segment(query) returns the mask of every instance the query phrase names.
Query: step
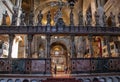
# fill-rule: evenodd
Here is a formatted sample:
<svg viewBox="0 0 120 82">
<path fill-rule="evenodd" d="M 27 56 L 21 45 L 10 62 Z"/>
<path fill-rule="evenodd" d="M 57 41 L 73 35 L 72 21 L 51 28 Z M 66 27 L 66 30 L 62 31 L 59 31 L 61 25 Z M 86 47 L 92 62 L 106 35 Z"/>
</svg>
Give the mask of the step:
<svg viewBox="0 0 120 82">
<path fill-rule="evenodd" d="M 47 80 L 43 80 L 42 82 L 82 82 L 78 80 L 77 80 L 74 78 L 47 78 Z"/>
</svg>

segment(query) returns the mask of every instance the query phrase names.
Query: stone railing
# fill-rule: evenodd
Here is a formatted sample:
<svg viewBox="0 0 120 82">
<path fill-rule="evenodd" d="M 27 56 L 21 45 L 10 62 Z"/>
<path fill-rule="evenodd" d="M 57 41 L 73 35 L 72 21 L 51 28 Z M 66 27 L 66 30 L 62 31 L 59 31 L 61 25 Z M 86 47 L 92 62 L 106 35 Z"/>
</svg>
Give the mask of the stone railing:
<svg viewBox="0 0 120 82">
<path fill-rule="evenodd" d="M 4 74 L 51 74 L 51 64 L 50 59 L 0 59 L 0 75 L 1 73 Z M 71 61 L 71 67 L 68 67 L 68 70 L 71 71 L 72 74 L 89 73 L 87 74 L 96 73 L 113 73 L 111 72 L 118 74 L 116 73 L 120 73 L 120 59 L 119 57 L 117 58 L 72 58 Z"/>
<path fill-rule="evenodd" d="M 79 58 L 73 58 L 71 59 L 72 63 L 72 67 L 71 70 L 72 68 L 72 73 L 76 73 L 74 74 L 78 73 L 76 74 L 83 73 L 91 73 L 89 74 L 94 73 L 110 73 L 114 72 L 117 73 L 115 74 L 120 73 L 120 58 L 119 57 L 117 58 L 87 58 L 89 59 L 85 58 L 86 59 L 82 58 L 78 59 Z"/>
<path fill-rule="evenodd" d="M 86 27 L 72 26 L 74 27 L 70 26 L 61 27 L 51 26 L 50 27 L 44 26 L 0 26 L 0 34 L 70 34 L 83 35 L 87 35 L 92 34 L 93 36 L 96 35 L 120 35 L 120 28 L 116 27 L 98 27 L 86 26 Z"/>
<path fill-rule="evenodd" d="M 50 74 L 51 72 L 51 70 L 50 59 L 3 59 L 5 58 L 1 59 L 0 57 L 0 75 L 1 73 L 4 74 Z"/>
</svg>

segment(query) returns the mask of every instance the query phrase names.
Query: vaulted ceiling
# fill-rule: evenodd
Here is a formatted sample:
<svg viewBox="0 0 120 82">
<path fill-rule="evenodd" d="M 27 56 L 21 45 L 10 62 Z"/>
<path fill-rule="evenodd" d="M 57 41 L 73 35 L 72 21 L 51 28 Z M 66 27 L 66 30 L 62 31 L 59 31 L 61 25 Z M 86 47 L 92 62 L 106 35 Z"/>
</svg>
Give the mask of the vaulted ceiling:
<svg viewBox="0 0 120 82">
<path fill-rule="evenodd" d="M 42 14 L 44 14 L 43 20 L 47 19 L 46 18 L 46 15 L 48 11 L 50 11 L 52 15 L 52 20 L 54 17 L 54 16 L 58 9 L 58 6 L 51 6 L 51 4 L 55 4 L 59 1 L 61 0 L 34 0 L 34 3 L 33 0 L 23 0 L 22 7 L 26 12 L 27 13 L 29 13 L 31 9 L 34 9 L 35 17 L 36 21 L 37 20 L 37 16 L 40 10 L 42 10 Z M 86 10 L 88 6 L 86 6 L 87 4 L 88 5 L 90 1 L 90 0 L 78 0 L 76 4 L 75 2 L 74 11 L 74 19 L 75 19 L 79 18 L 77 16 L 79 11 L 84 9 L 86 8 Z M 63 18 L 65 23 L 68 24 L 69 24 L 68 18 L 69 18 L 70 9 L 68 5 L 67 6 L 63 6 L 62 11 Z M 67 0 L 62 0 L 63 3 L 67 4 Z M 76 23 L 77 23 L 76 19 L 75 22 Z M 84 3 L 85 5 L 85 6 L 83 6 Z M 88 3 L 86 4 L 85 2 L 86 2 Z M 84 2 L 82 1 L 86 1 Z"/>
</svg>

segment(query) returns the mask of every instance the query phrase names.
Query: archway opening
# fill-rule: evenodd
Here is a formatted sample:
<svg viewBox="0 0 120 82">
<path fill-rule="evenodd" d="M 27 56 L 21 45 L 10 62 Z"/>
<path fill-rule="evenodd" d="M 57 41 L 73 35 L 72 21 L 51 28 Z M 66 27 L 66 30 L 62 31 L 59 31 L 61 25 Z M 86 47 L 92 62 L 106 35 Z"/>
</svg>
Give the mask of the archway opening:
<svg viewBox="0 0 120 82">
<path fill-rule="evenodd" d="M 51 63 L 52 73 L 55 74 L 68 74 L 70 72 L 68 68 L 70 67 L 70 63 L 69 62 L 70 58 L 67 52 L 68 52 L 67 49 L 67 48 L 63 43 L 57 42 L 53 42 L 55 43 L 52 43 L 50 47 L 51 49 L 50 48 L 51 59 Z"/>
</svg>

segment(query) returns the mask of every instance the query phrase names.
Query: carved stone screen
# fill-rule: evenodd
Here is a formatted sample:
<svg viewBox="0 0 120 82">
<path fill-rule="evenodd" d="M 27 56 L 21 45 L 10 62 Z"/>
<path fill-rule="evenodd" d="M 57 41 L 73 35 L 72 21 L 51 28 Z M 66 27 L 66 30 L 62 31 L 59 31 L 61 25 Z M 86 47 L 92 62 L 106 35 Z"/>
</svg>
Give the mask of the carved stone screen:
<svg viewBox="0 0 120 82">
<path fill-rule="evenodd" d="M 76 70 L 79 72 L 83 72 L 90 71 L 90 60 L 77 60 L 76 63 Z"/>
<path fill-rule="evenodd" d="M 31 66 L 32 73 L 44 73 L 45 71 L 45 60 L 32 60 L 32 66 L 31 64 L 32 68 Z"/>
</svg>

